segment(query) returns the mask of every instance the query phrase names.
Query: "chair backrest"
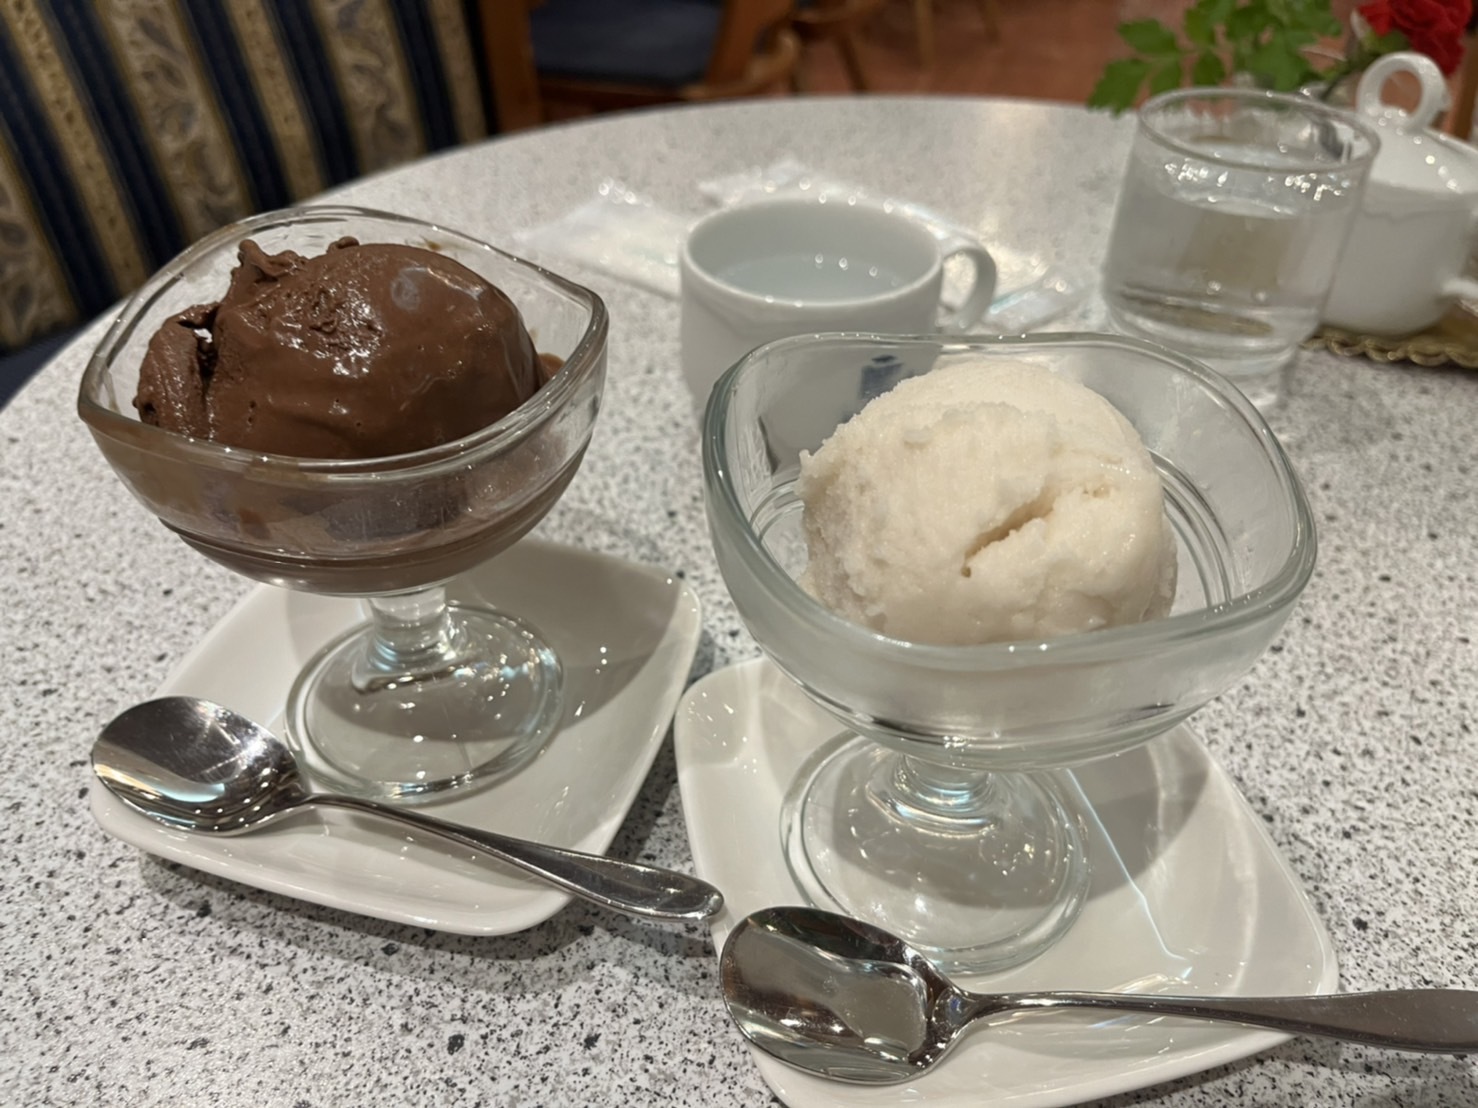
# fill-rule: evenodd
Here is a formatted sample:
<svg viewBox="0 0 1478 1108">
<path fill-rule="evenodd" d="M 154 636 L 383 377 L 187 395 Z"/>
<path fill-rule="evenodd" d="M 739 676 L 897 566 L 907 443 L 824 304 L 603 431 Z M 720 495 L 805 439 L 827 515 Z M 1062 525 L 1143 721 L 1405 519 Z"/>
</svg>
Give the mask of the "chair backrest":
<svg viewBox="0 0 1478 1108">
<path fill-rule="evenodd" d="M 577 114 L 682 101 L 707 100 L 753 95 L 782 87 L 793 74 L 800 57 L 800 41 L 790 25 L 792 0 L 684 0 L 664 10 L 663 0 L 532 0 L 531 29 L 544 118 L 564 118 L 573 107 Z M 482 0 L 485 9 L 504 3 L 529 4 L 531 0 Z"/>
<path fill-rule="evenodd" d="M 529 8 L 531 0 L 480 0 L 478 5 L 483 36 L 483 44 L 491 86 L 501 131 L 511 131 L 536 126 L 544 121 L 530 27 Z"/>
<path fill-rule="evenodd" d="M 1478 99 L 1478 36 L 1469 35 L 1466 41 L 1466 49 L 1463 62 L 1456 81 L 1456 88 L 1453 106 L 1446 119 L 1446 131 L 1466 143 L 1473 139 L 1475 116 L 1475 103 Z"/>
<path fill-rule="evenodd" d="M 778 38 L 788 29 L 795 0 L 725 0 L 722 20 L 703 84 L 714 86 L 727 86 L 743 81 L 758 53 L 773 52 Z"/>
</svg>

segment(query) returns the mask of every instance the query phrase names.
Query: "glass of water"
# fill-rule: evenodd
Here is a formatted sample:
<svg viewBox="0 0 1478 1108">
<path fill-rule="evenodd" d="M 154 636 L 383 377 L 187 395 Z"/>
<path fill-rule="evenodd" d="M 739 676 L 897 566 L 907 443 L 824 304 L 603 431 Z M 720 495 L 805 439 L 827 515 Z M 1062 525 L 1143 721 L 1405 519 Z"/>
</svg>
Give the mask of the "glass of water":
<svg viewBox="0 0 1478 1108">
<path fill-rule="evenodd" d="M 1156 96 L 1142 107 L 1115 217 L 1104 270 L 1104 295 L 1113 321 L 1123 331 L 1161 343 L 1203 361 L 1233 380 L 1258 407 L 1269 407 L 1281 397 L 1283 376 L 1300 343 L 1315 331 L 1379 141 L 1374 129 L 1354 114 L 1308 98 L 1247 89 L 1189 89 Z"/>
</svg>

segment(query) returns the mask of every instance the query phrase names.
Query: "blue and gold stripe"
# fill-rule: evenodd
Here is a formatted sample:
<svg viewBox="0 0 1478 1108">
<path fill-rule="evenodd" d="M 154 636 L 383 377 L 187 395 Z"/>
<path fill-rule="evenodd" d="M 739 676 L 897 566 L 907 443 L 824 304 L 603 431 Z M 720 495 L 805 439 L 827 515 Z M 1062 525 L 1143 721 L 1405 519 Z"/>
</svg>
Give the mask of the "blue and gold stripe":
<svg viewBox="0 0 1478 1108">
<path fill-rule="evenodd" d="M 41 5 L 25 0 L 0 0 L 0 16 L 19 55 L 20 70 L 33 92 L 33 111 L 53 138 L 52 145 L 61 158 L 48 166 L 54 176 L 46 185 L 56 184 L 56 169 L 63 167 L 71 188 L 82 201 L 83 222 L 90 226 L 96 247 L 116 288 L 130 288 L 143 281 L 149 269 L 124 193 L 112 172 L 81 85 L 75 79 L 76 70 L 63 57 L 64 44 L 56 35 Z"/>
<path fill-rule="evenodd" d="M 243 139 L 249 172 L 258 189 L 258 208 L 266 211 L 318 193 L 324 188 L 325 172 L 318 155 L 318 142 L 295 70 L 289 65 L 277 19 L 264 0 L 197 0 L 193 7 L 204 38 L 207 28 L 231 67 L 240 69 L 246 80 L 238 80 L 222 100 L 243 115 L 260 115 L 266 132 L 261 138 L 254 127 L 252 139 Z"/>
<path fill-rule="evenodd" d="M 41 102 L 26 78 L 11 35 L 0 33 L 0 116 L 24 201 L 16 206 L 15 219 L 28 210 L 33 213 L 32 235 L 66 277 L 69 298 L 82 310 L 107 302 L 114 285 L 109 276 L 107 262 L 90 227 L 86 201 L 74 185 L 66 159 L 48 124 Z M 38 273 L 31 276 L 36 289 L 41 288 L 45 275 Z M 21 335 L 21 341 L 34 336 Z"/>
<path fill-rule="evenodd" d="M 39 232 L 42 225 L 4 128 L 0 125 L 0 347 L 18 347 L 67 324 L 77 311 L 54 251 Z"/>
<path fill-rule="evenodd" d="M 427 0 L 425 9 L 410 5 L 395 5 L 395 10 L 408 21 L 413 17 L 429 25 L 430 41 L 418 50 L 412 49 L 410 35 L 406 36 L 407 49 L 416 57 L 424 56 L 427 66 L 439 79 L 440 96 L 434 91 L 422 94 L 422 112 L 429 117 L 431 107 L 439 103 L 448 104 L 453 117 L 453 133 L 442 138 L 432 136 L 431 145 L 436 148 L 454 143 L 469 143 L 487 136 L 488 130 L 487 117 L 484 112 L 477 66 L 478 50 L 472 45 L 481 39 L 473 39 L 467 11 L 460 0 Z"/>
<path fill-rule="evenodd" d="M 118 136 L 141 136 L 142 123 L 131 109 L 127 86 L 114 64 L 113 55 L 96 22 L 94 3 L 54 5 L 49 12 L 57 39 L 66 43 L 71 63 L 69 77 L 86 105 L 101 147 L 132 216 L 134 227 L 142 240 L 149 269 L 155 269 L 175 253 L 184 234 L 168 200 L 168 190 L 143 142 L 116 141 Z"/>
<path fill-rule="evenodd" d="M 340 100 L 355 107 L 348 117 L 360 167 L 374 169 L 413 159 L 427 152 L 425 137 L 418 116 L 418 105 L 386 0 L 310 0 L 309 4 L 318 23 Z"/>
<path fill-rule="evenodd" d="M 311 10 L 305 0 L 268 0 L 267 5 L 281 31 L 280 38 L 285 63 L 291 67 L 300 83 L 310 126 L 317 139 L 317 148 L 326 181 L 331 183 L 352 179 L 360 169 L 347 113 L 326 61 L 327 53 Z"/>
<path fill-rule="evenodd" d="M 94 0 L 93 9 L 112 50 L 114 64 L 123 77 L 144 136 L 161 175 L 167 179 L 169 197 L 186 240 L 191 242 L 218 227 L 251 213 L 252 205 L 235 147 L 207 78 L 196 40 L 184 24 L 177 0 Z"/>
</svg>

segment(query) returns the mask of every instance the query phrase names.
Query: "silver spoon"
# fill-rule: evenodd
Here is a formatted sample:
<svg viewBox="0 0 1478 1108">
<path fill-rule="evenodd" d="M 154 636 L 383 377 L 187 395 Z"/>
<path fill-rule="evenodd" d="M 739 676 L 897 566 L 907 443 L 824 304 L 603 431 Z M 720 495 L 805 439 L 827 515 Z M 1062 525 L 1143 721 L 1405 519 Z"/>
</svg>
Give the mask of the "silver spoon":
<svg viewBox="0 0 1478 1108">
<path fill-rule="evenodd" d="M 350 796 L 307 791 L 293 754 L 277 736 L 246 718 L 212 702 L 188 697 L 168 697 L 148 701 L 124 711 L 103 728 L 92 749 L 92 768 L 104 784 L 128 806 L 173 828 L 228 836 L 254 830 L 283 813 L 309 805 L 347 809 L 407 825 L 495 857 L 566 892 L 631 916 L 670 920 L 703 920 L 720 911 L 723 895 L 707 882 L 675 871 L 532 842 L 445 822 L 421 813 Z"/>
<path fill-rule="evenodd" d="M 1478 990 L 1416 989 L 1366 993 L 1261 998 L 1069 992 L 971 993 L 956 986 L 906 942 L 871 924 L 812 908 L 776 907 L 750 914 L 729 934 L 721 958 L 721 983 L 728 1009 L 744 1035 L 758 1047 L 793 1067 L 829 1078 L 868 1084 L 896 1083 L 916 1078 L 940 1060 L 973 1022 L 1008 1012 L 1059 1008 L 1090 1008 L 1237 1023 L 1299 1035 L 1323 1036 L 1412 1051 L 1447 1053 L 1478 1052 Z"/>
</svg>

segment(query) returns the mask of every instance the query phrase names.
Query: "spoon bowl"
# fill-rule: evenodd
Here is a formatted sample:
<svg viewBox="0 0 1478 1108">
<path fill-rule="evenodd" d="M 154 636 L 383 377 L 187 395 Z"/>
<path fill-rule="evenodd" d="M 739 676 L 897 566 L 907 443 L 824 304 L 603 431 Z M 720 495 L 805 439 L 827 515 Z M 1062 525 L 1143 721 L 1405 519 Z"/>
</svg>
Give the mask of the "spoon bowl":
<svg viewBox="0 0 1478 1108">
<path fill-rule="evenodd" d="M 730 1014 L 749 1042 L 788 1065 L 823 1077 L 863 1084 L 891 1084 L 915 1079 L 941 1061 L 971 1026 L 997 1016 L 1033 1009 L 1086 1008 L 1237 1023 L 1299 1035 L 1323 1036 L 1418 1052 L 1465 1053 L 1478 1050 L 1478 991 L 1418 989 L 1366 993 L 1253 998 L 1080 992 L 973 993 L 959 987 L 919 952 L 884 929 L 834 913 L 807 907 L 774 907 L 750 914 L 731 931 L 721 955 L 721 986 Z"/>
<path fill-rule="evenodd" d="M 465 826 L 358 797 L 311 791 L 305 784 L 293 752 L 274 734 L 243 716 L 203 699 L 176 696 L 150 700 L 126 710 L 103 727 L 92 748 L 92 767 L 103 784 L 130 808 L 169 826 L 196 833 L 232 836 L 258 830 L 284 814 L 313 806 L 342 808 L 412 827 L 491 856 L 568 893 L 629 915 L 666 920 L 703 920 L 719 912 L 724 900 L 716 888 L 694 877 L 658 867 L 528 841 Z"/>
</svg>

